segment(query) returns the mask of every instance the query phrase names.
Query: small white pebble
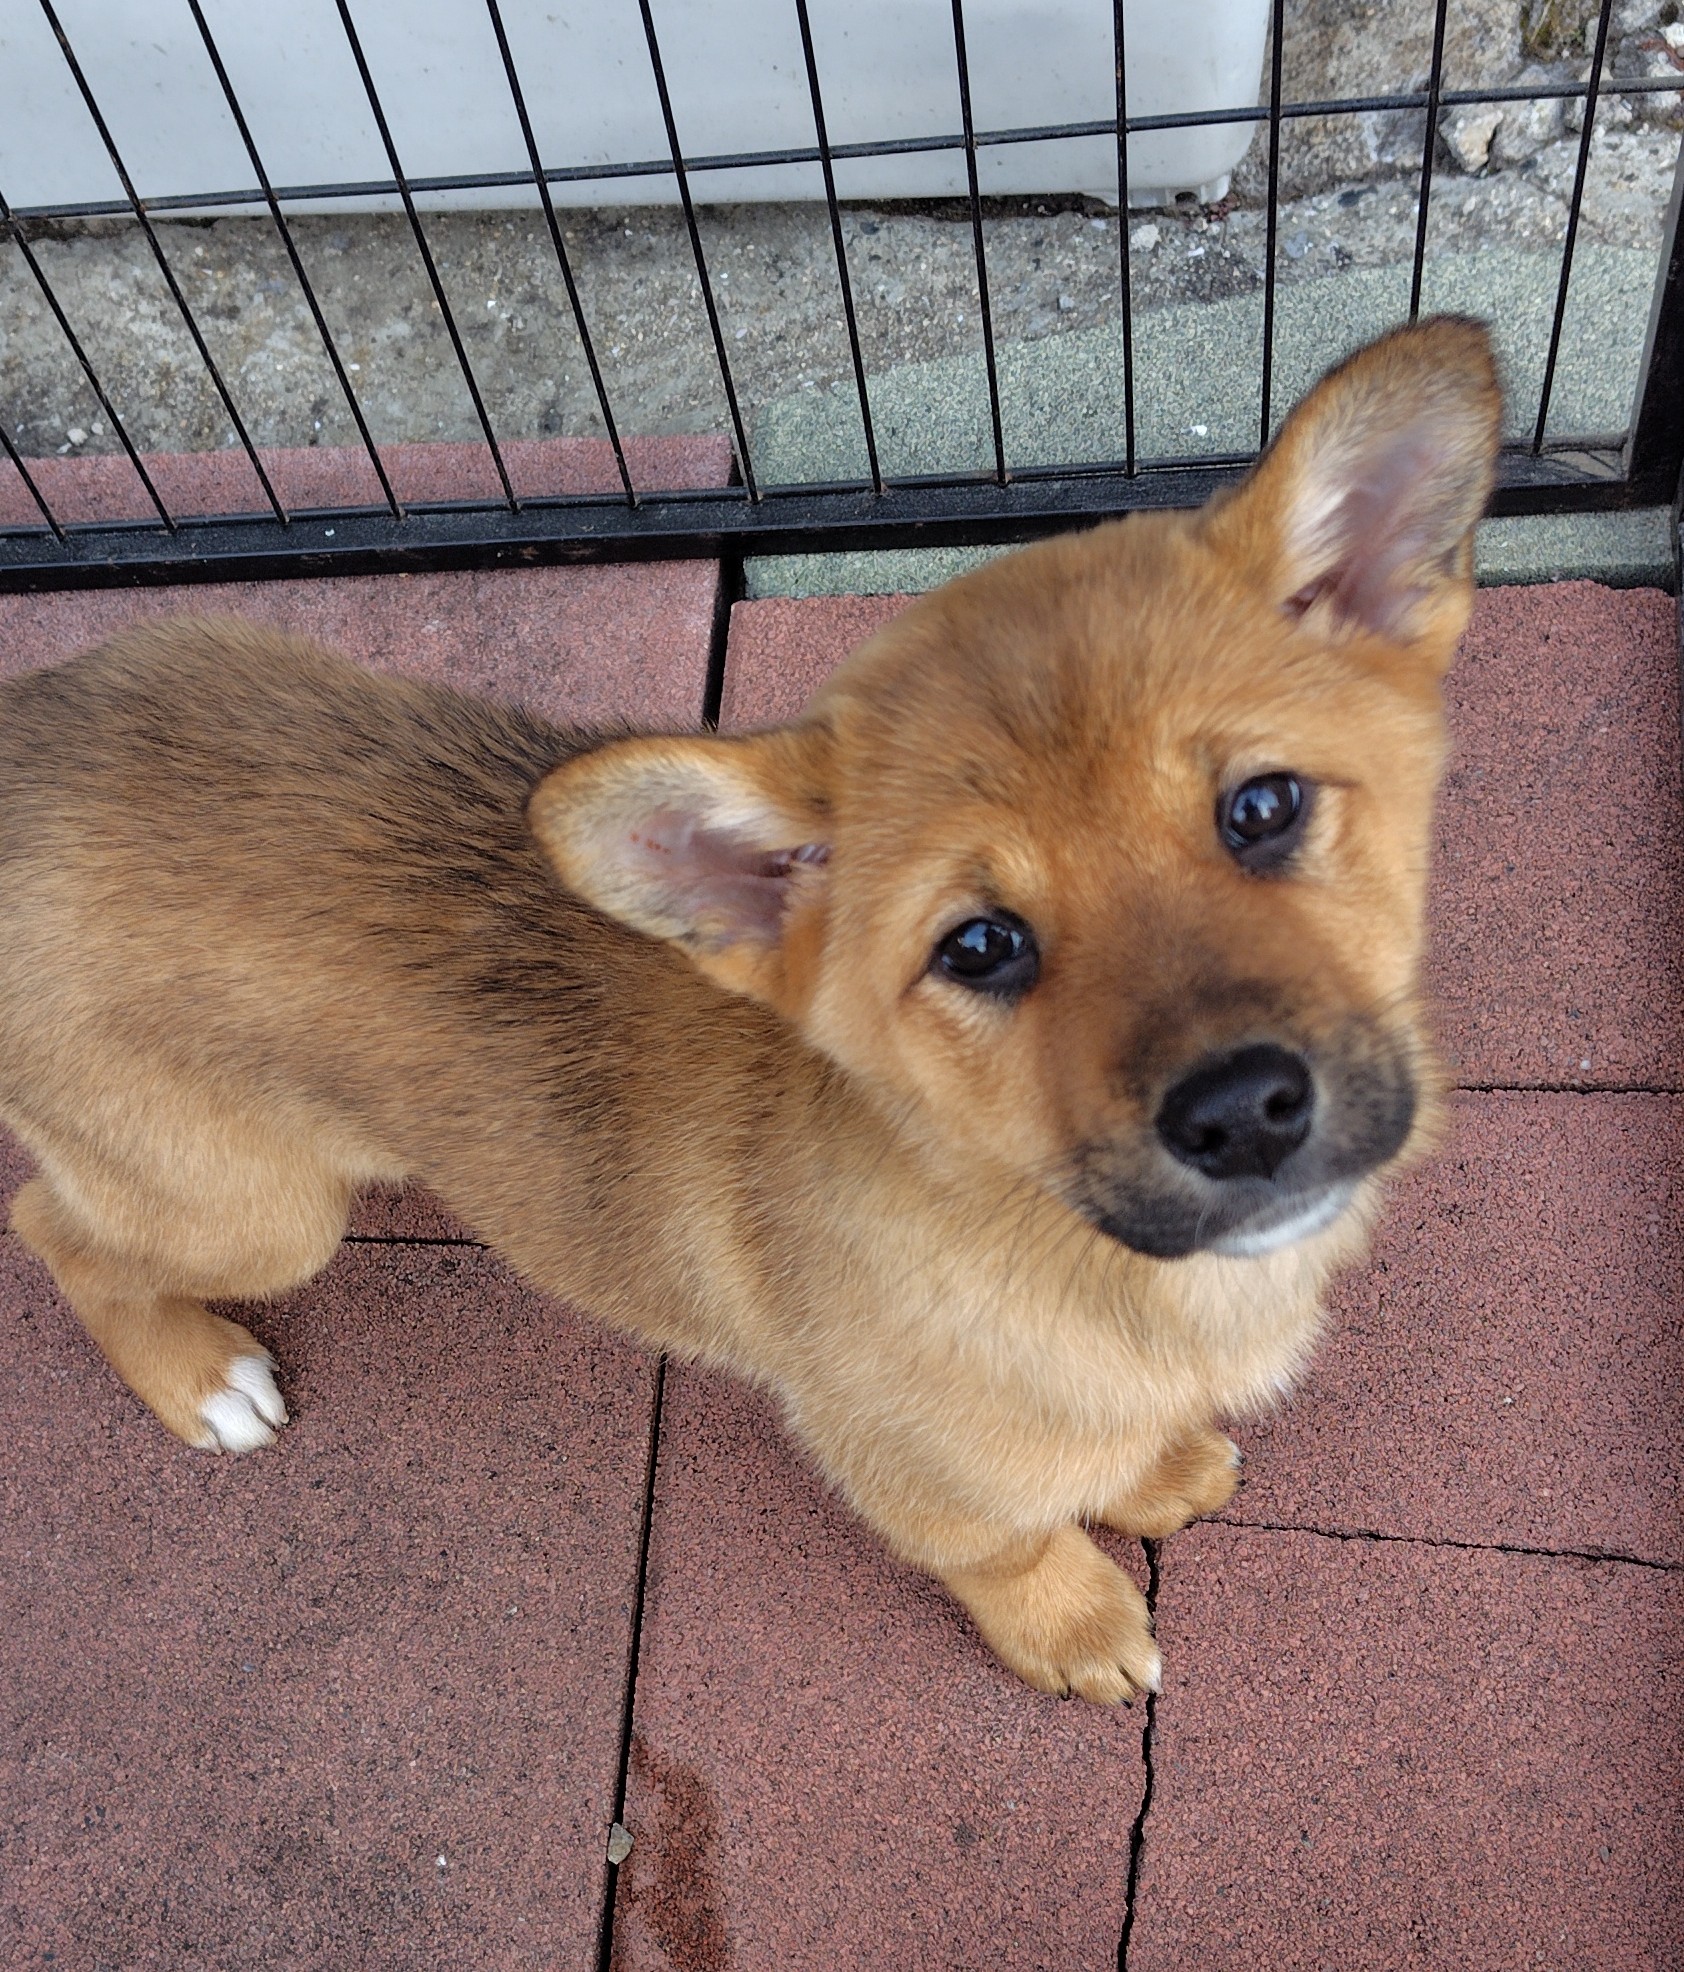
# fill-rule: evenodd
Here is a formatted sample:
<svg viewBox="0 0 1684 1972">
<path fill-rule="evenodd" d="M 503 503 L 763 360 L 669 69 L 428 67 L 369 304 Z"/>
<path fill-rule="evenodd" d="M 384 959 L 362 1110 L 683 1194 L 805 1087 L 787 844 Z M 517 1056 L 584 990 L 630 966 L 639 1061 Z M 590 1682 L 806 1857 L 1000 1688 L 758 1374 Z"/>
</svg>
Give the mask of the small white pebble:
<svg viewBox="0 0 1684 1972">
<path fill-rule="evenodd" d="M 634 1840 L 629 1830 L 621 1823 L 615 1821 L 610 1828 L 607 1847 L 607 1858 L 611 1865 L 618 1867 L 633 1850 Z"/>
<path fill-rule="evenodd" d="M 442 1870 L 447 1867 L 447 1857 L 443 1854 L 439 1854 L 436 1859 L 436 1866 Z"/>
<path fill-rule="evenodd" d="M 88 434 L 84 429 L 78 426 L 69 427 L 66 434 L 68 442 L 72 445 L 79 445 L 85 442 Z"/>
<path fill-rule="evenodd" d="M 1191 425 L 1189 429 L 1192 435 L 1203 437 L 1208 435 L 1208 425 L 1200 423 Z"/>
<path fill-rule="evenodd" d="M 1130 235 L 1130 247 L 1144 251 L 1150 251 L 1160 242 L 1160 229 L 1154 224 L 1148 224 L 1135 228 Z"/>
</svg>

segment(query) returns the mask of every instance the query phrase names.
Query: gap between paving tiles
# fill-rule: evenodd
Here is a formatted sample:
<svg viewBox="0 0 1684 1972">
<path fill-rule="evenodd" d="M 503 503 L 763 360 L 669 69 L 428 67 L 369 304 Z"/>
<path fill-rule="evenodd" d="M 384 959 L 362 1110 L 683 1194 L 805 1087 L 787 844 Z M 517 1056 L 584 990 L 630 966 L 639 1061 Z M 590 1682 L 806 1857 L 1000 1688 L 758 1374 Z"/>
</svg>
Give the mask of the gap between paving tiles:
<svg viewBox="0 0 1684 1972">
<path fill-rule="evenodd" d="M 1532 1558 L 1629 1566 L 1667 1573 L 1684 1573 L 1684 1563 L 1661 1560 L 1612 1549 L 1560 1549 L 1514 1542 L 1484 1542 L 1448 1537 L 1391 1532 L 1359 1527 L 1342 1528 L 1295 1522 L 1244 1520 L 1224 1512 L 1219 1517 L 1219 1524 L 1252 1532 L 1305 1535 L 1314 1538 L 1361 1543 L 1386 1544 L 1477 1553 L 1505 1554 Z"/>
<path fill-rule="evenodd" d="M 1155 1772 L 1154 1763 L 1159 1693 L 1149 1692 L 1145 1699 L 1141 1738 L 1142 1789 L 1140 1804 L 1130 1830 L 1128 1866 L 1124 1897 L 1124 1908 L 1117 1955 L 1118 1972 L 1127 1972 L 1129 1948 L 1135 1923 L 1140 1873 L 1145 1849 L 1146 1827 L 1153 1799 Z M 1145 1558 L 1148 1576 L 1145 1600 L 1154 1628 L 1160 1590 L 1159 1541 L 1143 1539 L 1140 1544 Z"/>
<path fill-rule="evenodd" d="M 621 1709 L 621 1729 L 611 1828 L 623 1827 L 633 1740 L 636 1689 L 640 1660 L 656 1487 L 660 1456 L 667 1359 L 663 1353 L 656 1358 L 644 1483 L 644 1490 L 626 1672 Z M 605 1873 L 598 1939 L 597 1972 L 611 1972 L 620 1859 L 607 1857 L 605 1850 Z"/>
<path fill-rule="evenodd" d="M 661 1452 L 667 1358 L 663 1352 L 656 1359 L 628 1656 L 621 1708 L 621 1731 L 611 1827 L 617 1831 L 624 1823 L 633 1743 L 637 1681 L 641 1663 L 643 1627 L 655 1509 L 655 1495 Z M 711 628 L 701 717 L 704 728 L 717 730 L 727 667 L 732 609 L 745 593 L 742 557 L 725 555 L 716 564 L 715 605 Z M 611 1972 L 620 1859 L 605 1856 L 605 1876 L 598 1937 L 597 1972 Z"/>
</svg>

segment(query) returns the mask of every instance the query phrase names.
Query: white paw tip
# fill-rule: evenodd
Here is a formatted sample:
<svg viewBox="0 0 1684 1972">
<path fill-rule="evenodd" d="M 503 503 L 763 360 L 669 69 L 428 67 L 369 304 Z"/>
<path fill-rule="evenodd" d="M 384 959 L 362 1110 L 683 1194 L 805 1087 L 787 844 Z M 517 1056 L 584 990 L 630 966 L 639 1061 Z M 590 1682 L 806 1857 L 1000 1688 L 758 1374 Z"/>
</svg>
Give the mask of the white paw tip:
<svg viewBox="0 0 1684 1972">
<path fill-rule="evenodd" d="M 1153 1694 L 1161 1693 L 1162 1684 L 1162 1656 L 1154 1650 L 1146 1670 L 1146 1674 L 1141 1683 L 1142 1689 Z"/>
<path fill-rule="evenodd" d="M 237 1454 L 252 1451 L 272 1442 L 276 1431 L 288 1421 L 288 1414 L 273 1377 L 270 1357 L 256 1354 L 238 1357 L 226 1372 L 224 1385 L 201 1403 L 200 1418 L 207 1430 L 206 1448 Z"/>
<path fill-rule="evenodd" d="M 1239 1470 L 1244 1463 L 1244 1455 L 1237 1443 L 1230 1438 L 1224 1438 L 1228 1448 L 1228 1463 L 1231 1469 Z"/>
</svg>

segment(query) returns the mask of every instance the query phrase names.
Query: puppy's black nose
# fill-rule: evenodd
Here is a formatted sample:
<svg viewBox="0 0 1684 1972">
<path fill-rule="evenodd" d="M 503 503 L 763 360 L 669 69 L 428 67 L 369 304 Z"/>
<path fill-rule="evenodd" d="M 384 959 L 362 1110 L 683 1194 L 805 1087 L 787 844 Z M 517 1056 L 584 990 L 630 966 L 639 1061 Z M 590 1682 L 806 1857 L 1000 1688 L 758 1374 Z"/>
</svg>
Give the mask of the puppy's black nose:
<svg viewBox="0 0 1684 1972">
<path fill-rule="evenodd" d="M 1197 1067 L 1169 1090 L 1156 1117 L 1157 1133 L 1176 1158 L 1214 1179 L 1270 1177 L 1310 1132 L 1315 1093 L 1308 1065 L 1301 1057 L 1273 1044 L 1257 1044 Z"/>
</svg>

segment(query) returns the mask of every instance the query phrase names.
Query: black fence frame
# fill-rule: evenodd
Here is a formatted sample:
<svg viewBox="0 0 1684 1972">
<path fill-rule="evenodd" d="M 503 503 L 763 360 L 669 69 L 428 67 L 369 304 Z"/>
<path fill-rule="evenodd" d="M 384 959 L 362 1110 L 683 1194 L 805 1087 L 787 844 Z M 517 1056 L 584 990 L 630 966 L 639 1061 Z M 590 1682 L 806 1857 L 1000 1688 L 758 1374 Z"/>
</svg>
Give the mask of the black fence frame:
<svg viewBox="0 0 1684 1972">
<path fill-rule="evenodd" d="M 1424 110 L 1426 118 L 1408 318 L 1420 310 L 1439 114 L 1457 106 L 1564 98 L 1584 105 L 1546 367 L 1531 440 L 1504 448 L 1494 514 L 1564 514 L 1672 505 L 1676 521 L 1684 457 L 1684 156 L 1675 175 L 1632 423 L 1625 434 L 1545 440 L 1599 96 L 1684 91 L 1684 77 L 1612 81 L 1604 75 L 1614 0 L 1600 0 L 1588 81 L 1463 91 L 1441 87 L 1447 0 L 1436 0 L 1431 72 L 1425 90 L 1306 102 L 1282 101 L 1283 0 L 1273 0 L 1269 93 L 1264 105 L 1127 119 L 1123 0 L 1113 0 L 1117 116 L 1110 120 L 977 132 L 972 121 L 962 0 L 951 0 L 961 131 L 878 143 L 829 145 L 806 0 L 795 0 L 817 141 L 805 147 L 686 157 L 674 119 L 650 0 L 638 0 L 669 147 L 668 157 L 592 167 L 544 167 L 496 0 L 485 0 L 528 157 L 527 171 L 410 179 L 403 171 L 347 0 L 335 3 L 392 171 L 388 180 L 278 187 L 271 185 L 198 0 L 186 0 L 249 157 L 254 185 L 146 200 L 132 182 L 51 1 L 39 1 L 126 194 L 123 200 L 12 209 L 0 191 L 0 236 L 13 239 L 135 470 L 156 518 L 114 524 L 60 520 L 1 423 L 0 444 L 40 511 L 40 524 L 0 531 L 0 591 L 621 560 L 1016 542 L 1136 508 L 1194 506 L 1244 471 L 1256 453 L 1141 460 L 1136 451 L 1128 224 L 1118 225 L 1125 423 L 1122 457 L 1081 465 L 1006 467 L 976 155 L 991 146 L 1105 135 L 1116 140 L 1119 211 L 1127 222 L 1130 137 L 1164 129 L 1250 122 L 1267 126 L 1268 199 L 1258 449 L 1272 429 L 1280 131 L 1290 120 L 1349 112 Z M 958 149 L 965 157 L 994 452 L 992 471 L 888 478 L 879 464 L 833 167 L 839 160 Z M 821 166 L 870 474 L 864 481 L 766 487 L 757 479 L 696 214 L 694 182 L 717 170 L 795 163 Z M 708 492 L 640 488 L 634 482 L 551 196 L 552 185 L 646 177 L 675 180 L 731 421 L 737 484 Z M 517 496 L 431 251 L 416 195 L 536 188 L 620 477 L 618 495 Z M 294 243 L 285 208 L 350 196 L 400 199 L 503 491 L 501 501 L 400 502 Z M 279 234 L 384 496 L 382 505 L 288 510 L 279 498 L 168 260 L 152 216 L 235 207 L 266 208 Z M 30 244 L 38 223 L 110 215 L 138 223 L 267 500 L 267 511 L 196 515 L 169 512 Z"/>
</svg>

